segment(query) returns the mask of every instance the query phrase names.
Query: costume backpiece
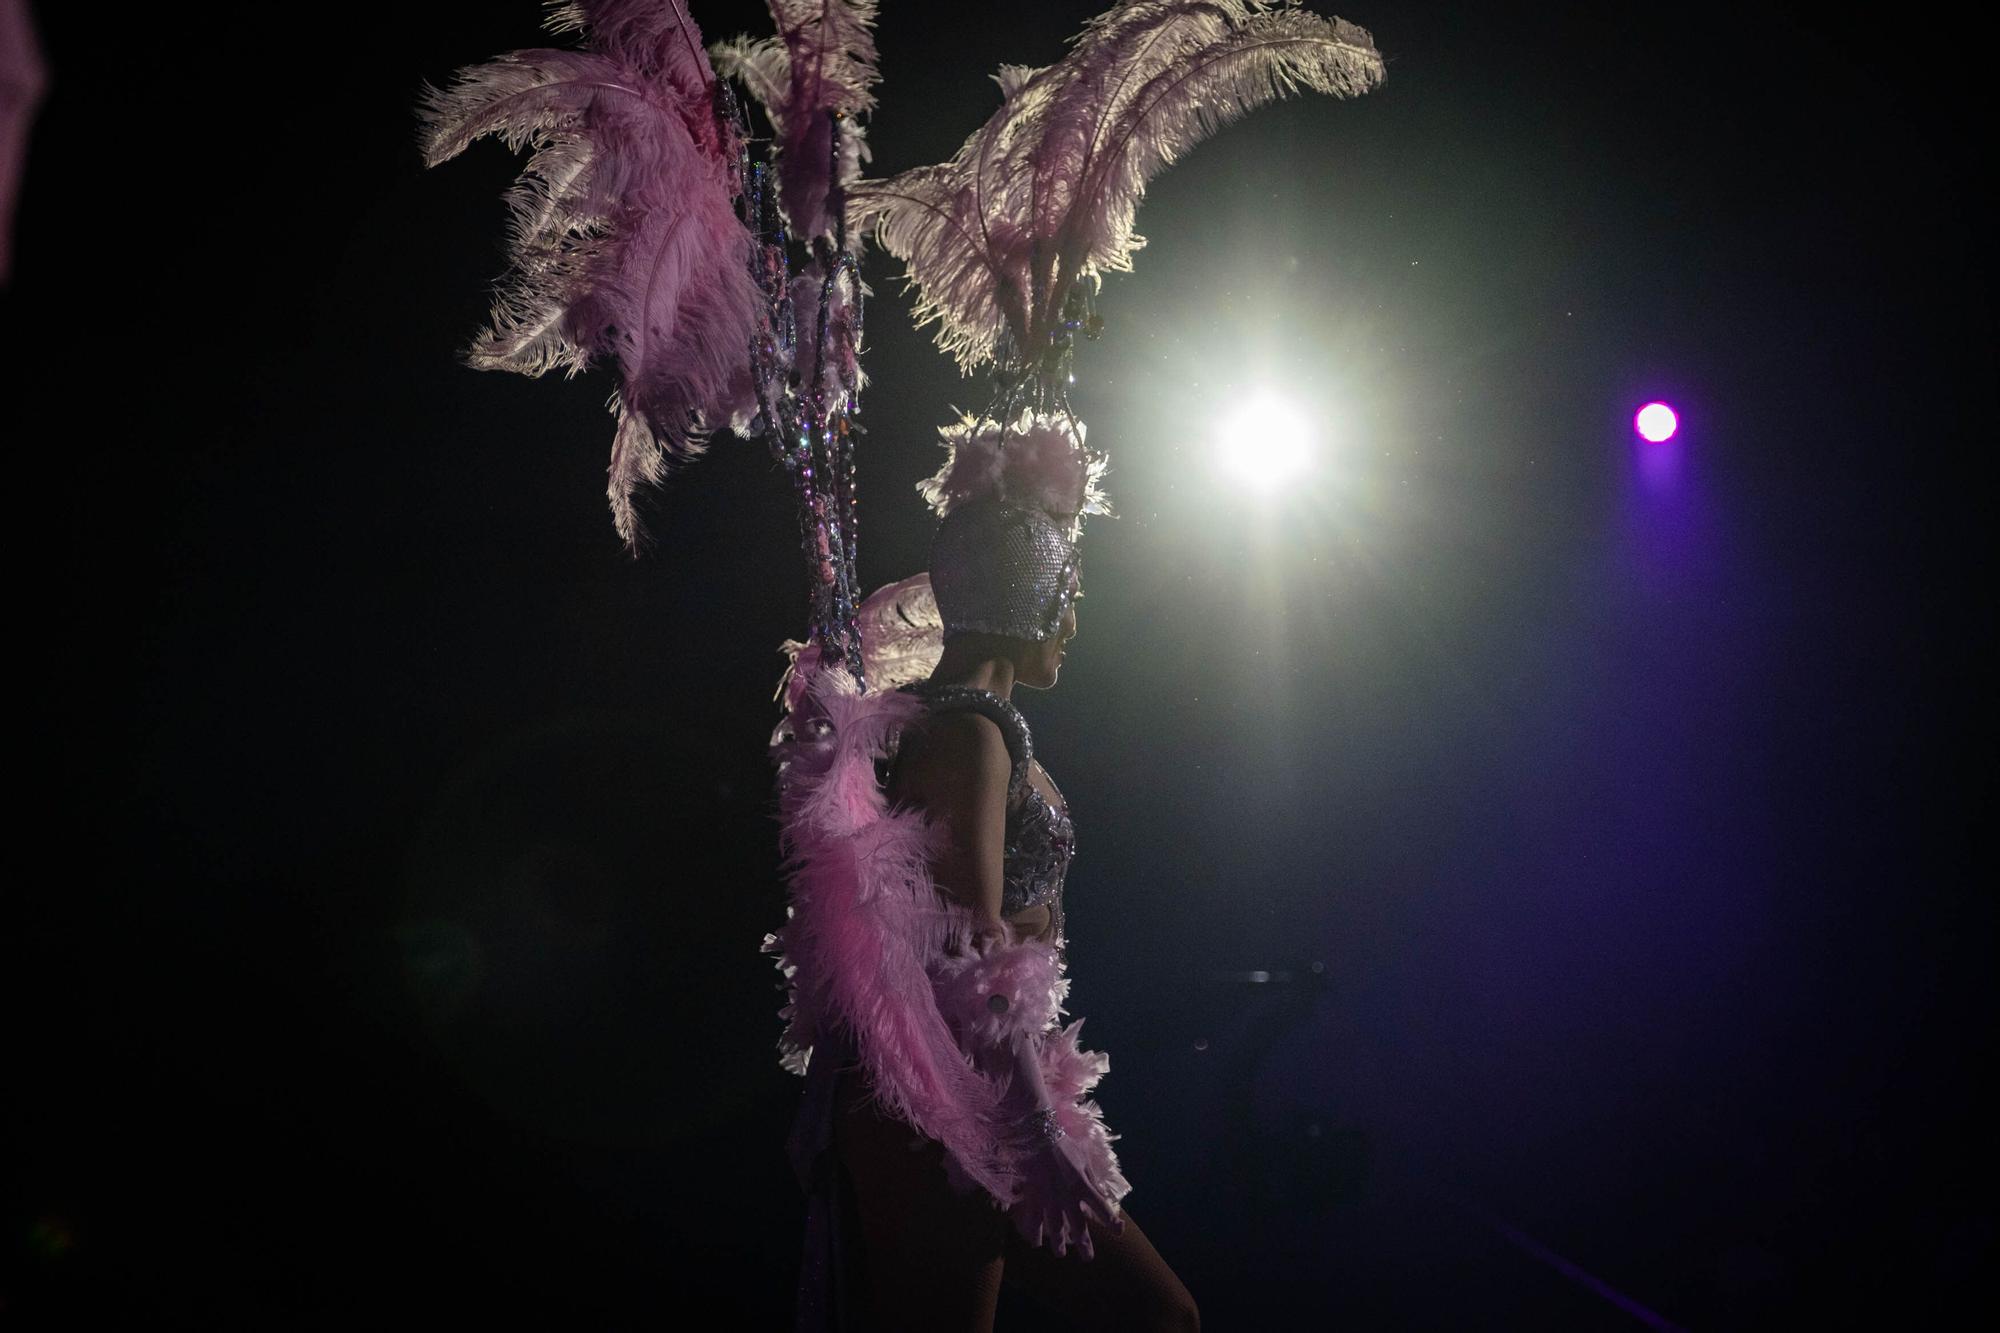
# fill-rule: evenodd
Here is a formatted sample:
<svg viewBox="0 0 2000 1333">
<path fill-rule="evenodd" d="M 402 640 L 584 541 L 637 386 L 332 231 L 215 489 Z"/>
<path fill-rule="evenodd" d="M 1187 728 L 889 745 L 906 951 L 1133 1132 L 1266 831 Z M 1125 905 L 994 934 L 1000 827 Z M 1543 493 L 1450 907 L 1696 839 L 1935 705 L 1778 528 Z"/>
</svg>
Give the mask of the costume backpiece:
<svg viewBox="0 0 2000 1333">
<path fill-rule="evenodd" d="M 975 632 L 1041 642 L 1056 634 L 1078 585 L 1083 518 L 1111 513 L 1101 485 L 1108 463 L 1068 403 L 1076 337 L 1098 337 L 1101 275 L 1132 268 L 1135 209 L 1149 181 L 1212 131 L 1266 102 L 1302 90 L 1353 97 L 1381 83 L 1384 64 L 1365 31 L 1282 0 L 1125 0 L 1091 21 L 1055 64 L 999 70 L 1000 107 L 949 161 L 867 181 L 862 118 L 874 108 L 876 0 L 768 0 L 776 35 L 705 46 L 683 0 L 551 0 L 550 30 L 584 34 L 577 50 L 521 50 L 461 71 L 449 91 L 424 86 L 420 150 L 436 165 L 487 133 L 534 152 L 509 195 L 511 273 L 465 362 L 534 376 L 616 362 L 609 492 L 617 534 L 636 555 L 644 544 L 636 492 L 702 452 L 716 429 L 764 441 L 795 487 L 809 590 L 807 639 L 784 644 L 792 660 L 773 737 L 789 900 L 785 923 L 763 941 L 783 974 L 781 1064 L 808 1081 L 790 1152 L 810 1200 L 799 1326 L 850 1326 L 853 1246 L 829 1162 L 832 1079 L 850 1063 L 864 1067 L 877 1106 L 942 1146 L 951 1187 L 985 1194 L 1033 1244 L 1091 1252 L 1077 1213 L 1114 1223 L 1128 1189 L 1091 1093 L 1109 1060 L 1079 1047 L 1080 1019 L 1063 1026 L 1065 940 L 993 935 L 930 879 L 941 831 L 915 810 L 890 805 L 883 780 L 904 728 L 930 709 L 975 706 L 997 720 L 1023 773 L 1027 725 L 998 697 L 922 688 L 948 637 Z M 940 518 L 927 573 L 858 595 L 855 469 L 864 288 L 857 261 L 867 236 L 904 263 L 917 314 L 964 370 L 988 373 L 987 402 L 940 431 L 948 460 L 918 488 Z M 1057 899 L 1074 842 L 1067 811 L 1042 804 L 1007 852 L 1016 897 Z M 1088 1198 L 1046 1198 L 1049 1153 L 1066 1156 Z M 758 138 L 733 79 L 762 110 L 771 134 Z"/>
</svg>

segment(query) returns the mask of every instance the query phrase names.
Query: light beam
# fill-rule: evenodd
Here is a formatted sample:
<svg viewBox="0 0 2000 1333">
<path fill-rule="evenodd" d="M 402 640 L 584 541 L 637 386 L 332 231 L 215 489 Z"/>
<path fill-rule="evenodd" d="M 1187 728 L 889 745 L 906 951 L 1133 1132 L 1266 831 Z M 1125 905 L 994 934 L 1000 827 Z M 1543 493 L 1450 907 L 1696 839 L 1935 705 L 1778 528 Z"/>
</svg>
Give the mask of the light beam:
<svg viewBox="0 0 2000 1333">
<path fill-rule="evenodd" d="M 1268 493 L 1303 473 L 1312 464 L 1312 429 L 1308 416 L 1284 398 L 1269 392 L 1259 392 L 1222 421 L 1218 429 L 1220 463 L 1224 470 L 1245 484 Z"/>
<path fill-rule="evenodd" d="M 1678 427 L 1678 418 L 1674 410 L 1666 402 L 1655 401 L 1646 404 L 1638 410 L 1634 418 L 1634 428 L 1641 437 L 1652 443 L 1663 443 L 1673 437 Z"/>
</svg>

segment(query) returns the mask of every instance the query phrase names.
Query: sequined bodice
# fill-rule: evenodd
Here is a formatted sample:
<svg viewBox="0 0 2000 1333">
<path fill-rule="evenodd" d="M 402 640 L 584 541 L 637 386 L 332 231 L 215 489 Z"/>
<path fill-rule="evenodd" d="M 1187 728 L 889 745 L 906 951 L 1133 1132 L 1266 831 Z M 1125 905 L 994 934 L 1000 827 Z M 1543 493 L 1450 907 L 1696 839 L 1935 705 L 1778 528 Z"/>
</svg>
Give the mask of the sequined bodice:
<svg viewBox="0 0 2000 1333">
<path fill-rule="evenodd" d="M 1059 915 L 1064 878 L 1074 854 L 1074 829 L 1065 803 L 1057 792 L 1057 804 L 1051 804 L 1028 778 L 1034 761 L 1031 733 L 1024 718 L 1010 703 L 993 692 L 968 686 L 936 686 L 923 682 L 901 688 L 922 698 L 932 712 L 969 708 L 992 718 L 999 726 L 1013 762 L 1005 827 L 1002 915 L 1010 917 L 1034 907 L 1047 905 Z"/>
</svg>

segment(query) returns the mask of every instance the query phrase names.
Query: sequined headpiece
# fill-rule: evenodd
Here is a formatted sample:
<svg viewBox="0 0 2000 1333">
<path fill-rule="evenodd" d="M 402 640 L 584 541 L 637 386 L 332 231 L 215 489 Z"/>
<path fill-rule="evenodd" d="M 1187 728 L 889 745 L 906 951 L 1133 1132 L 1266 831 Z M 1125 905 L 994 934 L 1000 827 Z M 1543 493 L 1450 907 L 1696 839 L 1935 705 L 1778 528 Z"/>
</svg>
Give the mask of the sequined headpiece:
<svg viewBox="0 0 2000 1333">
<path fill-rule="evenodd" d="M 946 637 L 971 630 L 1039 642 L 1054 636 L 1077 585 L 1079 555 L 1076 525 L 1030 507 L 988 500 L 963 507 L 941 522 L 932 543 L 929 567 Z"/>
<path fill-rule="evenodd" d="M 1054 636 L 1079 582 L 1082 515 L 1110 513 L 1098 484 L 1107 460 L 1084 447 L 1084 426 L 1073 418 L 1025 410 L 1008 421 L 967 416 L 941 431 L 949 456 L 943 468 L 918 487 L 942 520 L 931 543 L 930 578 L 947 639 L 963 632 L 984 632 L 1039 642 Z"/>
</svg>

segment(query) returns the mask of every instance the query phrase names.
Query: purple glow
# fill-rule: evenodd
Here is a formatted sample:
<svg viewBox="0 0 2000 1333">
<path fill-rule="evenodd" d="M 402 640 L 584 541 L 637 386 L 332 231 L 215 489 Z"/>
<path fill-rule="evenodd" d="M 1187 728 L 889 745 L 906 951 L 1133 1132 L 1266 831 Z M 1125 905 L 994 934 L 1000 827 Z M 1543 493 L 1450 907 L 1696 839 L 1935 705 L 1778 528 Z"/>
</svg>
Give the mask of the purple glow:
<svg viewBox="0 0 2000 1333">
<path fill-rule="evenodd" d="M 1671 407 L 1663 402 L 1656 401 L 1647 404 L 1638 411 L 1634 419 L 1635 430 L 1646 440 L 1653 443 L 1662 443 L 1673 437 L 1678 427 L 1677 415 Z"/>
</svg>

